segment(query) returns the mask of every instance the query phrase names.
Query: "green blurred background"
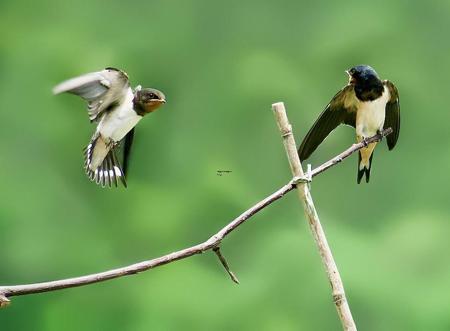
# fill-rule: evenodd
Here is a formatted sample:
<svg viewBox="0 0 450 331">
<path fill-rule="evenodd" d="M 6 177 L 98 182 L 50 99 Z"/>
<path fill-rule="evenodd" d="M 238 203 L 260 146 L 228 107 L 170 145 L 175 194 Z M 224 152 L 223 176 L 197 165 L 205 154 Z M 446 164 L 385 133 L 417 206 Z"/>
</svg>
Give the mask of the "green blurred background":
<svg viewBox="0 0 450 331">
<path fill-rule="evenodd" d="M 348 81 L 344 70 L 361 62 L 372 65 L 382 77 L 394 81 L 400 90 L 403 124 L 396 149 L 389 153 L 384 143 L 376 150 L 370 185 L 356 185 L 356 156 L 313 180 L 312 193 L 344 281 L 350 305 L 360 330 L 450 330 L 450 248 L 449 101 L 450 1 L 371 1 L 185 1 L 42 1 L 0 0 L 0 111 L 1 115 L 0 210 L 0 285 L 17 284 L 64 278 L 102 271 L 158 256 L 203 241 L 237 215 L 287 182 L 291 175 L 270 106 L 273 102 L 284 101 L 299 144 L 307 129 L 336 91 Z M 224 241 L 223 250 L 242 285 L 233 284 L 211 252 L 138 275 L 76 289 L 12 298 L 12 305 L 0 312 L 0 330 L 340 330 L 340 323 L 332 303 L 329 285 L 296 195 L 291 193 L 253 218 Z M 169 103 L 139 123 L 127 189 L 103 189 L 88 181 L 83 171 L 82 151 L 95 127 L 89 124 L 83 100 L 68 95 L 53 97 L 50 88 L 60 81 L 87 72 L 98 70 L 111 65 L 127 70 L 133 86 L 140 84 L 164 90 Z M 312 165 L 318 165 L 347 147 L 355 138 L 350 127 L 337 130 L 311 158 Z M 220 177 L 216 170 L 233 171 Z"/>
</svg>

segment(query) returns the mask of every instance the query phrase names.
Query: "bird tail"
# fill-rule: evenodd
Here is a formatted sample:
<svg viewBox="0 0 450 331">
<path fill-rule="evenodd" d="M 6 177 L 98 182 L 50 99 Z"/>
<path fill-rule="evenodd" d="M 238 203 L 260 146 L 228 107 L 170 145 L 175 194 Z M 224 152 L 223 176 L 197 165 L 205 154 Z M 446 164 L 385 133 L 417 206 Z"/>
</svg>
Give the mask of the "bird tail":
<svg viewBox="0 0 450 331">
<path fill-rule="evenodd" d="M 113 185 L 118 186 L 119 179 L 125 187 L 127 186 L 124 173 L 115 153 L 117 146 L 112 143 L 107 143 L 100 134 L 95 134 L 91 140 L 91 141 L 84 151 L 85 159 L 85 171 L 90 180 L 95 182 L 103 187 L 107 186 L 111 187 Z"/>
<path fill-rule="evenodd" d="M 367 184 L 368 183 L 370 178 L 371 165 L 372 165 L 373 152 L 371 153 L 369 158 L 363 157 L 366 155 L 361 155 L 361 149 L 358 154 L 359 156 L 358 164 L 357 183 L 360 184 L 362 178 L 365 174 L 365 178 Z"/>
</svg>

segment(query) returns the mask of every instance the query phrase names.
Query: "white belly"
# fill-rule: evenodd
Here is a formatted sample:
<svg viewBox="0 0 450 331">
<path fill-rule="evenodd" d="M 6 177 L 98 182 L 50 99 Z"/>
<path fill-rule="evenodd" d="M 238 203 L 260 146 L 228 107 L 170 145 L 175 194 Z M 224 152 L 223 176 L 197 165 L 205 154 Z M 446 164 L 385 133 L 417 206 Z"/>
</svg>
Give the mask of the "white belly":
<svg viewBox="0 0 450 331">
<path fill-rule="evenodd" d="M 133 110 L 133 99 L 134 95 L 130 87 L 123 103 L 112 112 L 105 115 L 101 120 L 97 128 L 97 131 L 100 132 L 103 137 L 112 139 L 113 141 L 117 142 L 123 139 L 123 138 L 143 117 L 139 115 Z"/>
<path fill-rule="evenodd" d="M 381 97 L 377 99 L 372 101 L 368 101 L 364 102 L 360 101 L 357 107 L 358 110 L 356 116 L 356 132 L 358 136 L 363 137 L 369 137 L 375 135 L 378 131 L 383 129 L 385 118 L 385 110 L 386 104 L 390 98 L 388 89 L 384 86 L 384 91 Z"/>
</svg>

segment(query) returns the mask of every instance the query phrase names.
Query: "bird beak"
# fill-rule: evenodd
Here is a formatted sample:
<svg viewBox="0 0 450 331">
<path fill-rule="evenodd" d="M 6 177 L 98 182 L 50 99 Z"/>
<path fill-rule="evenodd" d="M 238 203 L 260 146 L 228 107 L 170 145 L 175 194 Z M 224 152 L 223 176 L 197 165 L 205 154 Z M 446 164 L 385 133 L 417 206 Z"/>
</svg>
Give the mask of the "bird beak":
<svg viewBox="0 0 450 331">
<path fill-rule="evenodd" d="M 166 100 L 164 99 L 152 99 L 151 102 L 160 103 L 166 103 Z"/>
<path fill-rule="evenodd" d="M 347 74 L 349 78 L 349 84 L 354 84 L 356 83 L 356 79 L 352 76 L 349 70 L 345 70 L 345 71 Z"/>
</svg>

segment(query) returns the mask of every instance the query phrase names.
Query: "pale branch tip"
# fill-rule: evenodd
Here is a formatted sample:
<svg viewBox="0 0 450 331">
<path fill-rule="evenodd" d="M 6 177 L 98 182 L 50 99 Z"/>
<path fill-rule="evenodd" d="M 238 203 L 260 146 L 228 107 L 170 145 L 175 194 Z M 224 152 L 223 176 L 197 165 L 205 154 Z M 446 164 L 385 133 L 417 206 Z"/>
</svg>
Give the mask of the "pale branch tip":
<svg viewBox="0 0 450 331">
<path fill-rule="evenodd" d="M 294 176 L 289 182 L 267 197 L 257 203 L 237 217 L 204 242 L 193 246 L 176 251 L 160 257 L 119 268 L 97 273 L 78 277 L 59 280 L 38 283 L 19 285 L 10 285 L 0 286 L 0 308 L 7 306 L 10 302 L 10 297 L 58 290 L 92 284 L 109 280 L 142 272 L 205 252 L 209 250 L 213 250 L 232 279 L 238 284 L 238 281 L 236 277 L 229 269 L 225 259 L 218 248 L 224 238 L 263 209 L 280 199 L 286 194 L 296 188 L 295 180 L 303 179 L 307 180 L 323 172 L 349 156 L 354 152 L 364 147 L 362 143 L 352 145 L 352 146 L 337 156 L 311 171 L 306 172 L 307 177 L 304 177 L 303 170 L 301 176 Z M 383 137 L 392 132 L 390 128 L 372 137 L 368 138 L 369 142 L 379 141 Z M 286 137 L 293 137 L 290 125 L 285 133 Z"/>
</svg>

